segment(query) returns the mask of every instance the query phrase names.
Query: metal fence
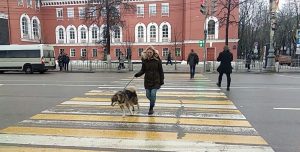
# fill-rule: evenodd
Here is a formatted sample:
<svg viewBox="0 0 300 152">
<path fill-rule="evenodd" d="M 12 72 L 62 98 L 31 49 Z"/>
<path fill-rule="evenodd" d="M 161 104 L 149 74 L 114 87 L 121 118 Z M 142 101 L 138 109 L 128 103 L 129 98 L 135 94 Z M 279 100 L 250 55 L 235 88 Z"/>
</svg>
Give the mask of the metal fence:
<svg viewBox="0 0 300 152">
<path fill-rule="evenodd" d="M 125 61 L 124 66 L 125 64 L 125 69 L 118 70 L 119 62 L 116 60 L 111 62 L 111 67 L 109 67 L 108 61 L 104 61 L 96 60 L 95 61 L 91 60 L 86 61 L 76 60 L 78 61 L 73 61 L 69 63 L 69 71 L 88 71 L 92 72 L 101 71 L 111 71 L 122 72 L 129 71 L 129 67 L 128 61 Z M 266 66 L 264 62 L 262 61 L 252 61 L 250 65 L 250 71 L 247 69 L 245 60 L 241 59 L 237 59 L 236 61 L 232 62 L 233 72 L 264 72 Z M 275 65 L 276 72 L 300 72 L 300 59 L 293 59 L 292 64 L 290 65 L 281 65 L 277 62 L 276 61 Z M 180 63 L 179 60 L 176 66 L 177 68 L 174 69 L 174 63 L 173 66 L 163 64 L 164 71 L 173 72 L 189 72 L 189 68 L 185 61 L 181 61 Z M 206 72 L 217 72 L 217 67 L 219 66 L 220 62 L 214 61 L 210 61 L 206 62 Z M 136 61 L 131 64 L 131 69 L 135 70 L 140 69 L 141 63 Z M 202 72 L 204 66 L 203 62 L 200 62 L 198 66 L 196 66 L 197 70 Z"/>
</svg>

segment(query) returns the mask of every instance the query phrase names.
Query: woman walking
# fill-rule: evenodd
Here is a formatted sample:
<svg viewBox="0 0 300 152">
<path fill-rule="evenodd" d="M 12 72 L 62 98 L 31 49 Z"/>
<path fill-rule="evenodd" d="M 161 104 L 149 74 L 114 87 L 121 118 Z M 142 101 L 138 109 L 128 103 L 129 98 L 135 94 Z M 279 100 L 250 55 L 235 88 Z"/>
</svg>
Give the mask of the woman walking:
<svg viewBox="0 0 300 152">
<path fill-rule="evenodd" d="M 150 102 L 150 106 L 149 110 L 148 115 L 152 115 L 154 112 L 153 107 L 154 109 L 156 98 L 156 93 L 159 88 L 164 84 L 164 74 L 162 66 L 162 62 L 160 58 L 159 57 L 157 50 L 155 50 L 153 46 L 149 46 L 146 50 L 145 54 L 142 55 L 142 67 L 140 71 L 133 76 L 138 77 L 139 77 L 145 74 L 144 79 L 144 85 L 146 92 L 146 96 L 149 100 Z"/>
</svg>

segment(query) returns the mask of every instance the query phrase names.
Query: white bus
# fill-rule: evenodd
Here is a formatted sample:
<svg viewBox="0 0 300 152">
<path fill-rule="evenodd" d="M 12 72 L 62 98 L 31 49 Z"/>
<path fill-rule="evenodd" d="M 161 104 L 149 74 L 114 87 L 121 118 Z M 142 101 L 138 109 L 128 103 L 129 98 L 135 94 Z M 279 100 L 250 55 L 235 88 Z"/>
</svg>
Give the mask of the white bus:
<svg viewBox="0 0 300 152">
<path fill-rule="evenodd" d="M 0 45 L 0 73 L 2 73 L 6 71 L 23 71 L 27 74 L 35 72 L 45 73 L 48 69 L 54 69 L 56 68 L 55 59 L 54 48 L 51 46 L 42 44 L 39 44 L 35 45 Z"/>
</svg>

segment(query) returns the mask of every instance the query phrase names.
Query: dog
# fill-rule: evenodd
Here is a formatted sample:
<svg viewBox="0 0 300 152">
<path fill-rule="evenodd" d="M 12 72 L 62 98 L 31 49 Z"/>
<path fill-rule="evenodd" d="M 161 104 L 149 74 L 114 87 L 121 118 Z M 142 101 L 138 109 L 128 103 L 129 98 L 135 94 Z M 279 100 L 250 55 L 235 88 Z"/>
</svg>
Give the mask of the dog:
<svg viewBox="0 0 300 152">
<path fill-rule="evenodd" d="M 139 108 L 138 99 L 135 87 L 129 87 L 123 90 L 124 91 L 119 91 L 114 94 L 111 98 L 111 106 L 116 106 L 114 105 L 118 104 L 123 112 L 123 118 L 126 114 L 125 109 L 126 106 L 128 110 L 129 110 L 131 115 L 135 114 L 132 112 L 135 111 L 134 106 L 136 105 L 139 111 Z"/>
</svg>

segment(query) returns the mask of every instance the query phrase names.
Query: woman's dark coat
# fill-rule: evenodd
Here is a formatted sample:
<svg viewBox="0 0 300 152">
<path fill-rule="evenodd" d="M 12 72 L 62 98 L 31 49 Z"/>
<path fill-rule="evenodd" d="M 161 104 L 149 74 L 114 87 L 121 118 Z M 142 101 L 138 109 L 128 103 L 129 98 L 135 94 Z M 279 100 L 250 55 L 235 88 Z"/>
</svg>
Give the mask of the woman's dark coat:
<svg viewBox="0 0 300 152">
<path fill-rule="evenodd" d="M 154 57 L 150 59 L 146 59 L 142 61 L 142 67 L 140 71 L 136 74 L 135 73 L 135 77 L 139 77 L 144 74 L 145 74 L 144 79 L 144 85 L 145 89 L 159 89 L 164 83 L 164 74 L 161 60 L 158 58 Z"/>
<path fill-rule="evenodd" d="M 232 53 L 228 50 L 224 50 L 223 52 L 220 52 L 219 57 L 218 55 L 217 61 L 220 61 L 221 62 L 219 67 L 217 69 L 218 72 L 221 73 L 232 73 L 232 70 L 231 61 L 233 61 L 233 57 Z"/>
</svg>

